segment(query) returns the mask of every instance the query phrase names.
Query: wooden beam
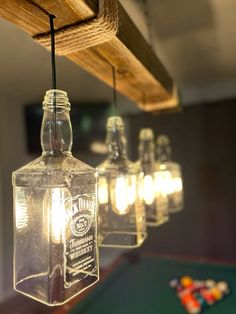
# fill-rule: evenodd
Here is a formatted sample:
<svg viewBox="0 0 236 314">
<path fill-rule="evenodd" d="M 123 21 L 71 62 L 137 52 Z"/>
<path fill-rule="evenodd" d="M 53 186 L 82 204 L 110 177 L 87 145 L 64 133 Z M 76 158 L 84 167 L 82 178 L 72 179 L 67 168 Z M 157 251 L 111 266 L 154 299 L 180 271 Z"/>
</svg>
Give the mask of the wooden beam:
<svg viewBox="0 0 236 314">
<path fill-rule="evenodd" d="M 158 111 L 165 110 L 180 109 L 179 103 L 179 99 L 178 90 L 176 86 L 173 87 L 172 97 L 167 100 L 157 102 L 154 100 L 148 100 L 148 103 L 145 98 L 144 98 L 142 102 L 138 103 L 137 106 L 144 111 L 149 112 L 156 112 Z"/>
<path fill-rule="evenodd" d="M 173 81 L 167 71 L 138 30 L 121 5 L 119 3 L 119 29 L 117 34 L 111 41 L 80 51 L 67 55 L 68 58 L 111 86 L 112 84 L 112 73 L 111 64 L 116 68 L 117 86 L 118 90 L 136 103 L 141 108 L 145 110 L 152 111 L 158 110 L 170 106 L 170 101 L 172 107 L 178 106 L 178 100 L 173 96 L 174 86 Z M 4 18 L 21 28 L 32 36 L 49 31 L 49 24 L 46 12 L 56 15 L 55 24 L 56 29 L 64 26 L 84 21 L 95 16 L 98 10 L 98 0 L 92 0 L 7 0 L 9 1 L 0 0 L 0 17 Z M 143 103 L 144 95 L 147 100 Z"/>
</svg>

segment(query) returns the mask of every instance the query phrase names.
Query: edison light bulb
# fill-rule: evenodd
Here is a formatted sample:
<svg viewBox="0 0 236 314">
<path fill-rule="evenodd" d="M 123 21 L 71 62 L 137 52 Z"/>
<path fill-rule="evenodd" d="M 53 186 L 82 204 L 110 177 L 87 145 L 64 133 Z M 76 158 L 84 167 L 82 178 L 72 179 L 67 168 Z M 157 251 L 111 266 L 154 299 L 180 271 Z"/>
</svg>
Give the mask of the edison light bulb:
<svg viewBox="0 0 236 314">
<path fill-rule="evenodd" d="M 49 195 L 51 202 L 51 215 L 50 219 L 51 223 L 51 230 L 52 238 L 53 242 L 57 243 L 64 240 L 65 234 L 66 215 L 64 194 L 62 190 L 59 188 L 54 188 L 50 191 Z"/>
<path fill-rule="evenodd" d="M 103 178 L 99 178 L 98 193 L 98 200 L 100 204 L 104 204 L 108 203 L 108 185 L 105 179 Z"/>
<path fill-rule="evenodd" d="M 113 210 L 119 215 L 127 214 L 129 205 L 129 198 L 130 197 L 126 198 L 124 196 L 129 187 L 127 183 L 127 179 L 124 177 L 119 177 L 115 179 L 115 183 L 113 195 L 114 199 L 114 203 Z"/>
<path fill-rule="evenodd" d="M 140 130 L 139 139 L 139 159 L 137 162 L 137 167 L 140 173 L 143 173 L 143 177 L 140 181 L 139 195 L 143 198 L 145 206 L 146 214 L 146 220 L 148 225 L 153 226 L 157 226 L 162 224 L 168 221 L 169 217 L 168 212 L 168 202 L 167 197 L 161 197 L 156 190 L 156 175 L 155 154 L 155 150 L 154 137 L 152 129 L 146 128 Z"/>
<path fill-rule="evenodd" d="M 72 132 L 69 114 L 70 106 L 66 93 L 58 90 L 50 90 L 46 94 L 43 104 L 44 114 L 41 130 L 41 143 L 43 151 L 42 156 L 13 173 L 14 207 L 14 289 L 23 294 L 48 305 L 59 305 L 64 303 L 93 284 L 98 280 L 97 235 L 97 174 L 96 170 L 74 158 L 71 153 L 72 139 Z"/>
<path fill-rule="evenodd" d="M 143 181 L 143 195 L 145 203 L 145 204 L 150 205 L 154 202 L 155 196 L 154 181 L 152 176 L 150 175 L 145 175 Z"/>
<path fill-rule="evenodd" d="M 146 236 L 146 230 L 145 213 L 143 203 L 138 194 L 138 171 L 132 162 L 127 159 L 126 152 L 126 141 L 124 133 L 124 126 L 121 117 L 110 117 L 107 123 L 107 131 L 108 159 L 98 167 L 99 175 L 99 185 L 98 189 L 101 193 L 102 197 L 99 198 L 99 212 L 98 216 L 99 222 L 99 243 L 101 246 L 120 247 L 136 247 L 141 245 Z M 104 192 L 104 187 L 106 187 L 106 192 Z"/>
<path fill-rule="evenodd" d="M 64 241 L 65 237 L 65 231 L 68 218 L 67 216 L 72 206 L 72 200 L 70 191 L 66 188 L 53 188 L 46 191 L 43 201 L 43 231 L 48 240 L 51 234 L 51 240 L 55 243 L 59 243 Z"/>
<path fill-rule="evenodd" d="M 155 174 L 155 189 L 157 194 L 163 197 L 168 197 L 169 194 L 172 193 L 173 189 L 171 173 L 170 172 L 165 170 L 166 169 L 162 167 L 161 166 Z"/>
<path fill-rule="evenodd" d="M 129 210 L 129 207 L 133 205 L 135 203 L 137 195 L 136 194 L 137 184 L 135 175 L 130 175 L 132 176 L 123 176 L 117 177 L 114 181 L 114 185 L 112 188 L 111 194 L 112 202 L 114 205 L 112 208 L 116 214 L 121 215 L 127 214 Z"/>
<path fill-rule="evenodd" d="M 24 230 L 28 227 L 29 223 L 29 214 L 27 204 L 27 197 L 24 192 L 20 189 L 16 189 L 16 196 L 15 215 L 15 220 L 16 228 L 19 232 Z"/>
<path fill-rule="evenodd" d="M 173 191 L 180 192 L 182 191 L 183 187 L 182 183 L 182 179 L 179 177 L 174 177 L 172 180 Z"/>
<path fill-rule="evenodd" d="M 175 162 L 171 161 L 171 153 L 170 142 L 167 136 L 161 134 L 157 139 L 157 165 L 158 171 L 156 181 L 157 182 L 156 187 L 158 191 L 162 195 L 168 195 L 168 204 L 169 212 L 173 213 L 179 211 L 183 209 L 183 189 L 181 168 L 179 164 Z"/>
</svg>

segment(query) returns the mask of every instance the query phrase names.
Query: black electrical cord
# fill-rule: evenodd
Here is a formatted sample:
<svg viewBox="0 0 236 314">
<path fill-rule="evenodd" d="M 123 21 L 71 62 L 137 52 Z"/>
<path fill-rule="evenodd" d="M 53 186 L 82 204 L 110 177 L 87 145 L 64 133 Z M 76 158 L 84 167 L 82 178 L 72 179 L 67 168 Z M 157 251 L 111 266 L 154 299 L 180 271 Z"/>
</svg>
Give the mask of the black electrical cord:
<svg viewBox="0 0 236 314">
<path fill-rule="evenodd" d="M 55 16 L 50 14 L 49 15 L 50 26 L 51 42 L 51 60 L 52 78 L 52 89 L 55 90 L 56 90 L 56 71 L 55 52 L 55 35 L 54 24 L 54 20 Z M 56 92 L 54 92 L 53 103 L 53 118 L 54 124 L 53 122 L 54 128 L 54 135 L 56 139 L 56 115 L 57 111 L 56 98 Z"/>
<path fill-rule="evenodd" d="M 116 111 L 117 107 L 117 97 L 116 82 L 116 71 L 114 66 L 112 66 L 112 70 L 113 82 L 113 96 L 114 108 Z"/>
<path fill-rule="evenodd" d="M 51 41 L 51 57 L 52 75 L 52 89 L 56 89 L 56 73 L 55 56 L 55 38 L 54 23 L 53 19 L 54 21 L 55 16 L 50 14 L 49 17 L 50 23 Z"/>
</svg>

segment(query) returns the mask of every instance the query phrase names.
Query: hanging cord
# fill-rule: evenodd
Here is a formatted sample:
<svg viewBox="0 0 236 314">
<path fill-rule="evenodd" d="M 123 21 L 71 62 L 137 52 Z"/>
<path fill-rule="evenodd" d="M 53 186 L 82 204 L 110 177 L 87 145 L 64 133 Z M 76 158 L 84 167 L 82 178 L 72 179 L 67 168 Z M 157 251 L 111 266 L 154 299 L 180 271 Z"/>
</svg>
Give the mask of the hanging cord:
<svg viewBox="0 0 236 314">
<path fill-rule="evenodd" d="M 50 26 L 51 42 L 51 60 L 52 78 L 52 89 L 56 90 L 56 70 L 55 53 L 55 35 L 54 24 L 54 20 L 55 16 L 50 14 L 49 15 Z M 53 121 L 54 137 L 56 140 L 56 115 L 57 111 L 56 98 L 56 94 L 54 91 L 53 104 Z"/>
<path fill-rule="evenodd" d="M 149 0 L 141 0 L 143 1 L 144 13 L 146 21 L 147 28 L 148 34 L 148 42 L 150 46 L 150 47 L 155 54 L 155 49 L 153 37 L 152 26 L 152 21 L 149 6 Z M 142 92 L 142 99 L 143 105 L 145 105 L 147 101 L 146 98 L 146 92 L 144 89 Z"/>
<path fill-rule="evenodd" d="M 152 21 L 150 12 L 149 7 L 149 1 L 147 0 L 143 0 L 144 12 L 146 18 L 146 22 L 148 33 L 148 38 L 149 44 L 152 50 L 155 52 L 154 42 L 153 38 L 152 25 Z"/>
<path fill-rule="evenodd" d="M 61 27 L 55 31 L 55 35 L 57 43 L 56 50 L 57 55 L 67 55 L 74 52 L 83 50 L 109 41 L 115 37 L 118 31 L 119 25 L 119 0 L 99 0 L 97 1 L 93 1 L 98 3 L 98 10 L 97 14 L 93 17 L 91 17 L 84 21 L 80 21 L 77 23 L 69 25 L 65 25 Z M 48 49 L 50 49 L 50 32 L 34 35 L 33 37 L 36 41 Z M 76 3 L 73 7 L 77 8 Z"/>
<path fill-rule="evenodd" d="M 117 109 L 117 97 L 116 82 L 116 70 L 114 66 L 112 66 L 112 70 L 113 84 L 113 101 L 114 111 L 118 110 Z"/>
<path fill-rule="evenodd" d="M 37 3 L 35 1 L 31 0 L 27 0 L 27 2 L 28 2 L 35 7 L 37 7 L 37 8 L 48 16 L 50 16 L 50 13 L 42 7 Z"/>
<path fill-rule="evenodd" d="M 51 41 L 51 56 L 52 74 L 52 89 L 56 89 L 56 73 L 55 56 L 55 38 L 54 23 L 53 18 L 54 20 L 55 16 L 50 14 L 49 16 L 50 22 Z"/>
</svg>

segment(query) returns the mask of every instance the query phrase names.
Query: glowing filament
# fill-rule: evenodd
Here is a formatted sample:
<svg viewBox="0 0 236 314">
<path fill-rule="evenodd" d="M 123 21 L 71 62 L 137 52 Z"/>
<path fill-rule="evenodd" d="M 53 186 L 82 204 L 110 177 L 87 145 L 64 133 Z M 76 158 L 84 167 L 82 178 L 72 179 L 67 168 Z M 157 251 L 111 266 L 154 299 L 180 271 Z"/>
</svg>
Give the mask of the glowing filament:
<svg viewBox="0 0 236 314">
<path fill-rule="evenodd" d="M 157 195 L 166 196 L 169 194 L 171 194 L 173 191 L 172 179 L 171 174 L 169 171 L 159 171 L 155 173 L 155 188 Z"/>
<path fill-rule="evenodd" d="M 128 196 L 127 194 L 128 190 L 127 179 L 124 177 L 119 177 L 115 179 L 115 190 L 114 188 L 115 208 L 116 212 L 120 215 L 126 214 L 128 210 L 129 202 Z"/>
<path fill-rule="evenodd" d="M 147 205 L 151 205 L 153 203 L 155 195 L 155 189 L 153 179 L 151 175 L 145 175 L 143 181 L 143 198 L 145 202 Z"/>
<path fill-rule="evenodd" d="M 182 183 L 182 179 L 179 177 L 174 177 L 176 178 L 172 178 L 172 186 L 173 192 L 181 192 L 183 188 Z"/>
<path fill-rule="evenodd" d="M 98 192 L 98 196 L 99 204 L 104 204 L 108 203 L 108 186 L 106 180 L 107 179 L 102 178 L 101 176 L 99 179 Z"/>
<path fill-rule="evenodd" d="M 129 176 L 120 176 L 116 178 L 110 180 L 109 183 L 102 176 L 99 178 L 98 193 L 98 199 L 100 205 L 109 203 L 109 193 L 111 198 L 110 199 L 113 211 L 118 215 L 122 215 L 127 214 L 129 210 L 129 206 L 131 206 L 136 202 L 136 197 L 137 179 L 135 175 Z"/>
<path fill-rule="evenodd" d="M 20 191 L 20 190 L 16 193 L 16 206 L 15 211 L 16 227 L 19 231 L 24 229 L 28 226 L 29 222 L 29 215 L 27 205 L 27 199 L 26 199 L 24 191 Z M 19 189 L 21 188 L 17 188 Z"/>
<path fill-rule="evenodd" d="M 44 224 L 43 228 L 48 228 L 44 229 L 44 233 L 47 237 L 49 242 L 49 236 L 51 236 L 51 240 L 55 243 L 59 243 L 63 241 L 65 236 L 65 229 L 67 221 L 66 207 L 71 206 L 71 197 L 67 198 L 67 189 L 59 188 L 53 188 L 48 190 L 45 194 L 43 205 L 44 221 L 47 222 L 46 227 Z"/>
<path fill-rule="evenodd" d="M 66 220 L 65 203 L 63 190 L 62 192 L 60 188 L 54 188 L 52 192 L 52 197 L 51 218 L 51 229 L 52 237 L 54 242 L 60 242 L 62 236 L 64 236 L 64 232 L 66 223 Z"/>
</svg>

